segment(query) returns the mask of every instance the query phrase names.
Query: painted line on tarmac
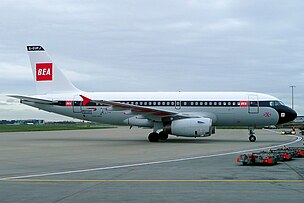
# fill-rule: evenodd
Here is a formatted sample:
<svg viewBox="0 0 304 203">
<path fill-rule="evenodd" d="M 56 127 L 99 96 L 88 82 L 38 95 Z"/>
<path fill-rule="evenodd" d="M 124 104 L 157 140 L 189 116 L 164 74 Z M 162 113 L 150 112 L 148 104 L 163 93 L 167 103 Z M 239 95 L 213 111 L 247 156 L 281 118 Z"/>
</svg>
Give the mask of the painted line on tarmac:
<svg viewBox="0 0 304 203">
<path fill-rule="evenodd" d="M 247 179 L 249 180 L 232 180 L 234 179 L 229 180 L 225 179 L 226 180 L 212 180 L 204 179 L 200 180 L 196 179 L 184 180 L 180 179 L 174 180 L 176 179 L 146 179 L 148 180 L 142 179 L 125 179 L 118 180 L 112 179 L 87 179 L 89 180 L 83 179 L 78 179 L 80 180 L 74 179 L 69 180 L 67 179 L 12 179 L 5 181 L 8 182 L 22 182 L 43 183 L 143 183 L 141 182 L 148 183 L 243 183 L 241 182 L 248 183 L 304 183 L 304 180 L 254 180 Z"/>
<path fill-rule="evenodd" d="M 261 150 L 265 150 L 271 148 L 281 147 L 286 145 L 290 145 L 301 141 L 303 137 L 295 136 L 291 136 L 297 138 L 296 140 L 286 143 L 278 145 L 259 148 L 246 150 L 245 150 L 223 153 L 208 155 L 198 156 L 185 158 L 166 160 L 160 161 L 156 161 L 139 163 L 131 164 L 119 165 L 113 166 L 101 167 L 86 169 L 72 170 L 68 171 L 54 172 L 35 174 L 10 177 L 8 177 L 0 178 L 0 181 L 4 181 L 14 179 L 24 179 L 29 178 L 42 177 L 58 175 L 63 175 L 79 173 L 90 172 L 106 170 L 116 169 L 120 169 L 134 167 L 145 166 L 159 164 L 178 162 L 192 160 L 217 157 L 231 155 L 235 154 L 244 153 Z"/>
</svg>

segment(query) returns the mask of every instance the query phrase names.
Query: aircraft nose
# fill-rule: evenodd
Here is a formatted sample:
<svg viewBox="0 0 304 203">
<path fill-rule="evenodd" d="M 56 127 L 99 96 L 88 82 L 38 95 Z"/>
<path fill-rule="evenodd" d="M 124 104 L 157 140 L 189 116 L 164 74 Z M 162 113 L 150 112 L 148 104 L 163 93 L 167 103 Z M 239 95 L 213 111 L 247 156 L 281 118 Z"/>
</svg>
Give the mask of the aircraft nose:
<svg viewBox="0 0 304 203">
<path fill-rule="evenodd" d="M 292 109 L 286 106 L 284 106 L 284 108 L 280 111 L 279 112 L 279 119 L 278 124 L 286 123 L 294 120 L 297 116 L 296 110 L 295 112 L 293 109 Z"/>
<path fill-rule="evenodd" d="M 296 110 L 295 112 L 292 108 L 291 110 L 290 113 L 289 117 L 290 115 L 290 121 L 293 121 L 297 116 Z"/>
</svg>

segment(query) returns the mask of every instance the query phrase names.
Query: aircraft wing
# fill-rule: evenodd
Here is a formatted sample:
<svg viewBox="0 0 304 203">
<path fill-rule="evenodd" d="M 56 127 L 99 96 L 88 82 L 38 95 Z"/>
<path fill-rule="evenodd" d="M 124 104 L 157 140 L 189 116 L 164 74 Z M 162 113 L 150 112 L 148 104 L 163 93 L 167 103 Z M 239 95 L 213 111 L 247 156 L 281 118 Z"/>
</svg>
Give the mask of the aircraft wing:
<svg viewBox="0 0 304 203">
<path fill-rule="evenodd" d="M 174 120 L 182 119 L 187 118 L 195 118 L 206 117 L 190 112 L 179 112 L 160 109 L 154 108 L 135 105 L 117 102 L 104 100 L 92 100 L 82 95 L 79 96 L 83 98 L 83 104 L 84 106 L 90 102 L 94 102 L 102 105 L 106 105 L 109 106 L 109 110 L 117 111 L 121 111 L 125 110 L 127 115 L 128 114 L 141 115 L 146 118 L 157 121 L 168 122 Z"/>
<path fill-rule="evenodd" d="M 52 104 L 57 103 L 51 100 L 42 99 L 38 98 L 25 96 L 17 95 L 7 95 L 7 96 L 19 99 L 22 101 L 20 102 L 24 101 L 37 103 L 44 104 Z"/>
<path fill-rule="evenodd" d="M 179 114 L 178 112 L 165 110 L 154 108 L 135 105 L 117 102 L 104 100 L 92 100 L 82 95 L 80 95 L 83 99 L 83 105 L 85 105 L 90 102 L 93 102 L 98 103 L 104 105 L 110 106 L 109 109 L 114 110 L 120 111 L 123 110 L 129 110 L 130 115 L 131 114 L 140 115 L 146 116 L 145 117 L 154 119 L 156 118 L 175 117 L 175 119 L 178 118 L 187 118 L 192 117 L 194 116 Z"/>
</svg>

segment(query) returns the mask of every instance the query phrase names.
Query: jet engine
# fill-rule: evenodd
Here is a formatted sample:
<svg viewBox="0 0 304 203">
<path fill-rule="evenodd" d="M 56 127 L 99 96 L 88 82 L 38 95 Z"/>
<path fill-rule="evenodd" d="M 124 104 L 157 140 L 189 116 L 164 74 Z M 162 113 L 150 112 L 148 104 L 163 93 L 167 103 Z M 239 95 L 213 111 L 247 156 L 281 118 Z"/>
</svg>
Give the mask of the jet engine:
<svg viewBox="0 0 304 203">
<path fill-rule="evenodd" d="M 187 119 L 182 119 L 171 121 L 173 122 L 169 125 L 165 126 L 164 131 L 166 133 L 174 135 L 179 136 L 191 137 L 210 136 L 212 132 L 212 120 L 209 118 L 185 118 Z"/>
</svg>

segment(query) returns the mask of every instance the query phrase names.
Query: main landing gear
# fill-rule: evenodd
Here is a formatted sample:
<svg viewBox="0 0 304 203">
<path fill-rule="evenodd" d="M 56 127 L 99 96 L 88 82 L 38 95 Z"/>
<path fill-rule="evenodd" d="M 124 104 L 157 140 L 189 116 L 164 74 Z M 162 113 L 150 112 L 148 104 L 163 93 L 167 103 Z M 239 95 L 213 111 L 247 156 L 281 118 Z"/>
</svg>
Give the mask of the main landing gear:
<svg viewBox="0 0 304 203">
<path fill-rule="evenodd" d="M 253 128 L 249 128 L 248 131 L 249 129 L 249 141 L 251 142 L 255 142 L 256 140 L 256 136 L 254 135 L 255 133 Z"/>
<path fill-rule="evenodd" d="M 160 140 L 164 141 L 168 139 L 168 134 L 163 131 L 159 132 L 161 133 L 154 132 L 150 133 L 148 137 L 149 141 L 152 142 L 159 142 L 159 140 Z"/>
</svg>

